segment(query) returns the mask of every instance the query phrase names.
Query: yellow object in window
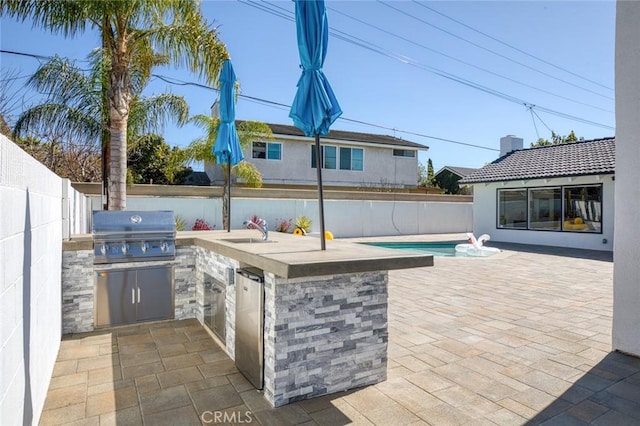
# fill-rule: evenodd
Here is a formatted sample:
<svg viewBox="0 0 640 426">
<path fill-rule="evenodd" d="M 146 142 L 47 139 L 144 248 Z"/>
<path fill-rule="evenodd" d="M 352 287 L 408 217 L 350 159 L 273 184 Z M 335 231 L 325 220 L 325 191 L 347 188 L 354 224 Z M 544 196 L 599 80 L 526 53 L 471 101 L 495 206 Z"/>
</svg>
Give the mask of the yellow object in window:
<svg viewBox="0 0 640 426">
<path fill-rule="evenodd" d="M 333 234 L 329 231 L 325 231 L 325 239 L 328 240 L 333 240 L 334 238 Z"/>
<path fill-rule="evenodd" d="M 293 234 L 298 236 L 302 236 L 306 235 L 306 233 L 303 228 L 297 227 L 294 230 Z"/>
</svg>

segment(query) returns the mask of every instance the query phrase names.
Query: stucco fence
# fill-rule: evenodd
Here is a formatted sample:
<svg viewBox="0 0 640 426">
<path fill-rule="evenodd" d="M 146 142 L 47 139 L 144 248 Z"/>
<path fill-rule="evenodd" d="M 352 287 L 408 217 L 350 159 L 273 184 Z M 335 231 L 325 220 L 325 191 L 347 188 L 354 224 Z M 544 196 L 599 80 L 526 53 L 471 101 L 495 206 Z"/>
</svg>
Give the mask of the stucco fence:
<svg viewBox="0 0 640 426">
<path fill-rule="evenodd" d="M 86 232 L 89 205 L 84 196 L 72 188 L 69 181 L 58 177 L 4 136 L 0 136 L 0 425 L 38 424 L 60 344 L 61 328 L 61 276 L 62 260 L 61 241 L 69 235 Z"/>
<path fill-rule="evenodd" d="M 332 232 L 336 238 L 366 237 L 375 236 L 470 232 L 473 225 L 472 196 L 377 192 L 343 191 L 324 191 L 325 229 Z M 217 229 L 222 229 L 222 187 L 199 187 L 144 185 L 133 185 L 128 188 L 127 210 L 172 210 L 186 222 L 186 230 L 190 230 L 196 219 L 203 219 Z M 280 220 L 289 220 L 304 215 L 313 220 L 312 232 L 319 232 L 317 191 L 292 189 L 262 189 L 232 188 L 231 205 L 231 225 L 233 229 L 240 228 L 245 220 L 254 215 L 265 218 L 271 231 Z M 89 198 L 94 210 L 101 210 L 100 184 L 73 184 L 75 188 Z"/>
</svg>

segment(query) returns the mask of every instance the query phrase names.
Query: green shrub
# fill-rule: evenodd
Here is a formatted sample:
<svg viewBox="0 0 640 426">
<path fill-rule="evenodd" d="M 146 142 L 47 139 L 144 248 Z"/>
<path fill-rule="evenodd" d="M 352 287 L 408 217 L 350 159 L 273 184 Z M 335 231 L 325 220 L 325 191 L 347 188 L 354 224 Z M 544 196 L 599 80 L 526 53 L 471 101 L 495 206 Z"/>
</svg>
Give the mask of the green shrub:
<svg viewBox="0 0 640 426">
<path fill-rule="evenodd" d="M 186 226 L 186 221 L 179 215 L 175 215 L 174 218 L 176 229 L 176 231 L 184 231 Z"/>
<path fill-rule="evenodd" d="M 305 215 L 301 215 L 296 218 L 295 223 L 294 223 L 296 228 L 300 228 L 304 230 L 306 234 L 311 231 L 312 221 L 310 218 Z"/>
</svg>

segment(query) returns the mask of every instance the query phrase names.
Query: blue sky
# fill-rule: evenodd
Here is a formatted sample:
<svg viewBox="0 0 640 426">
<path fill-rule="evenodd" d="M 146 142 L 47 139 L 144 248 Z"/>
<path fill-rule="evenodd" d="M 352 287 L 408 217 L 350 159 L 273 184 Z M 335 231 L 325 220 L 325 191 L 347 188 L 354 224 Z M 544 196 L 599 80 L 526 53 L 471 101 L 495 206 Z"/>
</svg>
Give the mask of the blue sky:
<svg viewBox="0 0 640 426">
<path fill-rule="evenodd" d="M 444 166 L 480 167 L 498 157 L 499 137 L 510 134 L 524 138 L 526 147 L 539 137 L 550 138 L 550 129 L 565 136 L 573 129 L 577 135 L 589 139 L 614 135 L 614 45 L 615 1 L 526 2 L 472 1 L 413 2 L 409 1 L 327 1 L 330 29 L 342 38 L 331 37 L 324 70 L 335 91 L 346 118 L 376 125 L 380 128 L 338 119 L 331 128 L 392 135 L 429 146 L 430 150 L 420 156 L 421 161 L 431 158 L 436 170 Z M 202 7 L 204 15 L 218 30 L 230 53 L 243 95 L 288 105 L 292 102 L 300 73 L 294 21 L 274 15 L 293 16 L 293 1 L 258 2 L 242 1 L 204 1 Z M 33 29 L 29 23 L 20 23 L 4 18 L 0 23 L 0 45 L 2 49 L 48 56 L 57 54 L 81 61 L 100 41 L 94 32 L 75 39 L 66 39 Z M 172 92 L 186 96 L 192 114 L 207 114 L 217 95 L 215 91 L 189 86 L 172 85 L 155 78 L 146 93 Z M 241 98 L 236 109 L 238 118 L 292 125 L 287 109 Z M 10 68 L 22 75 L 32 74 L 39 64 L 37 60 L 1 53 L 0 60 L 3 76 Z M 184 146 L 200 135 L 200 130 L 188 126 L 180 129 L 170 126 L 164 132 L 167 143 Z M 198 82 L 197 77 L 184 70 L 165 68 L 156 70 L 155 74 L 189 82 Z M 24 105 L 37 101 L 37 95 L 24 91 Z M 479 147 L 457 144 L 418 135 L 448 139 Z M 531 111 L 522 102 L 535 106 Z"/>
</svg>

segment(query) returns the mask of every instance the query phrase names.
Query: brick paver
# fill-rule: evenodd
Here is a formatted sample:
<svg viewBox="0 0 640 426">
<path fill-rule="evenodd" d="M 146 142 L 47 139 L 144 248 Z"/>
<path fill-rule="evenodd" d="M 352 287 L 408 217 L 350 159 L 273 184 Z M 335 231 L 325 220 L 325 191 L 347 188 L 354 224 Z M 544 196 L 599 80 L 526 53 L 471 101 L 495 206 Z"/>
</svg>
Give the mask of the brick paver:
<svg viewBox="0 0 640 426">
<path fill-rule="evenodd" d="M 40 424 L 184 424 L 249 423 L 271 425 L 316 424 L 320 425 L 359 424 L 505 425 L 526 424 L 640 424 L 640 359 L 611 351 L 612 269 L 611 254 L 503 244 L 504 252 L 489 258 L 436 258 L 434 267 L 390 272 L 389 295 L 389 347 L 388 380 L 377 385 L 296 403 L 276 409 L 270 408 L 238 371 L 222 350 L 203 334 L 203 328 L 196 320 L 174 321 L 123 328 L 75 336 L 64 336 Z"/>
</svg>

